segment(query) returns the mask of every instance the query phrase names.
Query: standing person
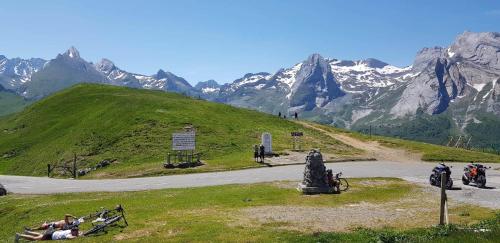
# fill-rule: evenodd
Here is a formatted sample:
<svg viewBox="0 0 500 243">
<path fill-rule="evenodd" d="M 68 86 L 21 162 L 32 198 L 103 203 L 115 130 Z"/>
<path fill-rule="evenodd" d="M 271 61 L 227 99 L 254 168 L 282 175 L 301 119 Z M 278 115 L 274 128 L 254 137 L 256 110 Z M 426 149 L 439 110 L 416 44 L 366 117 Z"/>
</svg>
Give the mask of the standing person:
<svg viewBox="0 0 500 243">
<path fill-rule="evenodd" d="M 296 111 L 294 114 L 295 120 L 298 120 L 298 113 Z"/>
<path fill-rule="evenodd" d="M 279 112 L 278 116 L 281 118 L 281 112 Z"/>
<path fill-rule="evenodd" d="M 285 114 L 284 117 L 285 120 L 287 118 Z"/>
<path fill-rule="evenodd" d="M 261 144 L 260 147 L 260 162 L 262 162 L 263 164 L 264 160 L 265 152 L 265 148 L 263 144 Z"/>
<path fill-rule="evenodd" d="M 254 145 L 254 160 L 255 162 L 259 162 L 259 147 L 258 145 Z"/>
</svg>

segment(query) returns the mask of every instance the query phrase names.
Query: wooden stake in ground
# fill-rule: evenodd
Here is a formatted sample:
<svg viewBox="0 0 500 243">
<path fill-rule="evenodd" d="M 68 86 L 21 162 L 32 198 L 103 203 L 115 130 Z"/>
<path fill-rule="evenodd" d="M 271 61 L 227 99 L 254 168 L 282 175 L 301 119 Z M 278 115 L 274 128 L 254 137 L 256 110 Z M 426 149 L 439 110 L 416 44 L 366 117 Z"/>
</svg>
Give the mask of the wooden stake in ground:
<svg viewBox="0 0 500 243">
<path fill-rule="evenodd" d="M 77 157 L 75 152 L 74 154 L 73 164 L 72 168 L 73 166 L 72 170 L 73 178 L 76 179 L 77 177 L 76 169 L 76 165 Z"/>
<path fill-rule="evenodd" d="M 446 206 L 447 201 L 446 190 L 446 172 L 442 172 L 444 173 L 441 173 L 441 194 L 440 213 L 440 219 L 439 224 L 441 225 L 448 224 L 447 209 L 447 204 Z"/>
</svg>

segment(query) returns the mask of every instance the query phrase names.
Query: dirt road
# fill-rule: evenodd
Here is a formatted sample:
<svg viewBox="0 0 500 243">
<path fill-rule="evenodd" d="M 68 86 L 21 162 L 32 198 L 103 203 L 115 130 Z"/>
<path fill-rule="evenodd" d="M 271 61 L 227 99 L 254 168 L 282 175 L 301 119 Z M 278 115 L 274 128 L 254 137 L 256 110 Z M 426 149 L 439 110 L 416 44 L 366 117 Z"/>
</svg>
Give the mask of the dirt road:
<svg viewBox="0 0 500 243">
<path fill-rule="evenodd" d="M 362 141 L 348 136 L 343 134 L 337 133 L 333 133 L 313 124 L 305 122 L 297 122 L 302 125 L 309 128 L 314 129 L 323 133 L 346 144 L 365 151 L 367 156 L 378 160 L 385 161 L 412 162 L 421 162 L 421 154 L 409 152 L 409 151 L 402 149 L 391 148 L 380 145 L 377 141 Z"/>
</svg>

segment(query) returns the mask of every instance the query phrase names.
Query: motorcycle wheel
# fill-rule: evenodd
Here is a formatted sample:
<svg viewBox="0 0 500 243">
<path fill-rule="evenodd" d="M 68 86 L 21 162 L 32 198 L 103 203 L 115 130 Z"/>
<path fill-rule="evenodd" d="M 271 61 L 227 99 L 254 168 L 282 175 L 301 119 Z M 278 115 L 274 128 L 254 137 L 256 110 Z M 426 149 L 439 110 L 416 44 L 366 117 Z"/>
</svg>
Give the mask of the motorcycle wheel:
<svg viewBox="0 0 500 243">
<path fill-rule="evenodd" d="M 434 186 L 436 186 L 436 180 L 434 176 L 434 175 L 431 174 L 429 178 L 429 183 Z"/>
<path fill-rule="evenodd" d="M 464 185 L 469 185 L 470 181 L 469 180 L 464 174 L 462 177 L 462 181 Z"/>
<path fill-rule="evenodd" d="M 486 184 L 486 180 L 485 176 L 481 175 L 479 175 L 477 179 L 477 183 L 478 187 L 483 188 L 484 188 Z"/>
<path fill-rule="evenodd" d="M 452 189 L 453 185 L 453 180 L 450 178 L 449 178 L 446 183 L 446 188 L 448 189 Z"/>
</svg>

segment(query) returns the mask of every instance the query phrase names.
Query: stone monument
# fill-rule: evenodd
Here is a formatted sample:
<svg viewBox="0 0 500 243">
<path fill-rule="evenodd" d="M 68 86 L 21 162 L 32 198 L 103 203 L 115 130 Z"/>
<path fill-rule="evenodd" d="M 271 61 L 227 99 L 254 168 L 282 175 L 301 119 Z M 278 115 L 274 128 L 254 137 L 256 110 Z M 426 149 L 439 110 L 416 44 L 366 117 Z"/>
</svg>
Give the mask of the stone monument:
<svg viewBox="0 0 500 243">
<path fill-rule="evenodd" d="M 266 156 L 273 153 L 272 146 L 272 137 L 270 133 L 266 132 L 263 132 L 261 138 L 262 143 L 264 146 Z"/>
<path fill-rule="evenodd" d="M 321 153 L 317 150 L 313 149 L 309 153 L 306 158 L 306 164 L 304 172 L 304 178 L 298 189 L 305 194 L 333 193 L 334 193 L 334 188 L 330 187 L 326 178 L 326 168 L 323 161 Z"/>
</svg>

